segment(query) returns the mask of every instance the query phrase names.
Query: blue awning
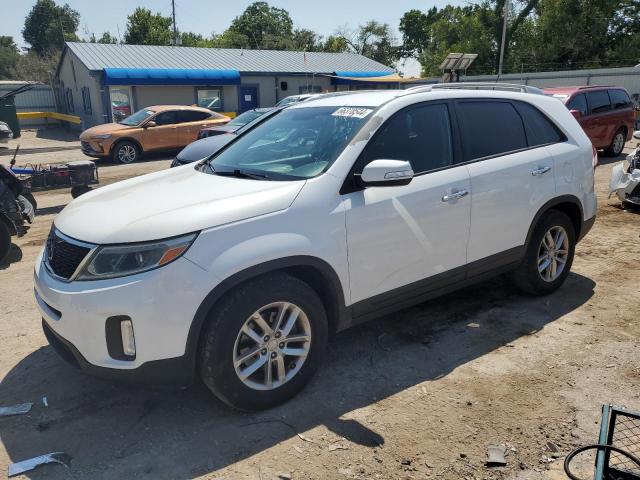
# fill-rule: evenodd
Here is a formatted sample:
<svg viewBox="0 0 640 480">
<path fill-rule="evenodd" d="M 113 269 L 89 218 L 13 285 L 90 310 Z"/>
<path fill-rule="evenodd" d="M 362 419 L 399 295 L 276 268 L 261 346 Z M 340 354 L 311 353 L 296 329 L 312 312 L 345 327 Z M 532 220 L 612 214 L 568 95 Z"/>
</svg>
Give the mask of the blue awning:
<svg viewBox="0 0 640 480">
<path fill-rule="evenodd" d="M 231 85 L 240 84 L 240 73 L 236 70 L 189 69 L 156 69 L 134 68 L 104 68 L 105 77 L 104 81 L 105 85 L 220 85 Z"/>
</svg>

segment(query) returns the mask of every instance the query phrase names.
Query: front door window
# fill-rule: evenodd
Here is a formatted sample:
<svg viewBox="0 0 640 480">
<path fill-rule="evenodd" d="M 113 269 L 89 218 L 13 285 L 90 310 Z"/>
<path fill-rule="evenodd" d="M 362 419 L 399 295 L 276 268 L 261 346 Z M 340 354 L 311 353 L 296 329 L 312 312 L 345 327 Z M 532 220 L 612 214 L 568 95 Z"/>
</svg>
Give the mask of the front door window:
<svg viewBox="0 0 640 480">
<path fill-rule="evenodd" d="M 132 101 L 131 88 L 127 86 L 112 86 L 110 89 L 110 98 L 112 118 L 114 122 L 119 122 L 132 114 Z"/>
</svg>

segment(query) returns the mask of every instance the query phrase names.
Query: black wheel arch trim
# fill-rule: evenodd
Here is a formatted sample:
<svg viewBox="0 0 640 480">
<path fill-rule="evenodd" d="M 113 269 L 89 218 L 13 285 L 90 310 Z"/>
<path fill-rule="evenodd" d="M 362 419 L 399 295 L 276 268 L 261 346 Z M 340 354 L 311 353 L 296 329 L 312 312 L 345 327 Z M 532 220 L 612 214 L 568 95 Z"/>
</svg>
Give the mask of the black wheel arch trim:
<svg viewBox="0 0 640 480">
<path fill-rule="evenodd" d="M 130 137 L 123 137 L 115 140 L 112 144 L 111 148 L 108 155 L 112 155 L 116 147 L 121 143 L 126 141 L 127 142 L 133 143 L 138 149 L 138 154 L 141 155 L 144 153 L 142 146 L 139 141 L 134 138 Z"/>
<path fill-rule="evenodd" d="M 326 308 L 330 331 L 338 331 L 350 326 L 350 310 L 345 304 L 344 290 L 337 273 L 327 262 L 317 257 L 309 256 L 290 256 L 268 261 L 248 268 L 236 273 L 219 283 L 203 300 L 197 310 L 190 327 L 185 348 L 185 356 L 195 372 L 198 352 L 202 332 L 211 309 L 232 289 L 245 282 L 263 275 L 279 271 L 289 272 L 296 277 L 296 269 L 307 268 L 313 269 L 322 276 L 321 281 L 326 288 L 326 292 L 319 292 Z"/>
<path fill-rule="evenodd" d="M 591 226 L 595 220 L 595 215 L 586 221 L 584 219 L 584 212 L 581 201 L 574 195 L 567 194 L 556 197 L 548 201 L 540 207 L 532 221 L 527 234 L 525 245 L 528 245 L 534 229 L 543 214 L 549 210 L 562 204 L 571 204 L 578 208 L 579 212 L 579 219 L 576 230 L 576 242 L 582 239 L 591 227 L 585 228 L 585 223 L 591 222 Z"/>
</svg>

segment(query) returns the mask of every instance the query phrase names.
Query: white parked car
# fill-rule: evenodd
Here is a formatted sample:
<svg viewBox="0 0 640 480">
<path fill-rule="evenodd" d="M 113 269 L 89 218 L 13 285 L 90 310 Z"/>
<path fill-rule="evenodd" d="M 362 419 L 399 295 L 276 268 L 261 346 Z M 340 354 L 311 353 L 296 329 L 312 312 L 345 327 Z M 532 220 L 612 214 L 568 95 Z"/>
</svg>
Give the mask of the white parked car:
<svg viewBox="0 0 640 480">
<path fill-rule="evenodd" d="M 405 91 L 380 91 L 325 97 L 289 107 L 235 139 L 209 160 L 123 181 L 99 189 L 74 200 L 56 217 L 49 239 L 35 266 L 35 292 L 47 338 L 63 357 L 85 370 L 100 375 L 190 383 L 197 374 L 222 401 L 242 409 L 263 409 L 285 401 L 301 389 L 319 367 L 331 333 L 500 273 L 511 272 L 516 283 L 527 292 L 544 296 L 560 287 L 570 272 L 575 246 L 595 222 L 594 153 L 589 139 L 567 109 L 553 98 L 530 93 L 422 87 Z"/>
</svg>

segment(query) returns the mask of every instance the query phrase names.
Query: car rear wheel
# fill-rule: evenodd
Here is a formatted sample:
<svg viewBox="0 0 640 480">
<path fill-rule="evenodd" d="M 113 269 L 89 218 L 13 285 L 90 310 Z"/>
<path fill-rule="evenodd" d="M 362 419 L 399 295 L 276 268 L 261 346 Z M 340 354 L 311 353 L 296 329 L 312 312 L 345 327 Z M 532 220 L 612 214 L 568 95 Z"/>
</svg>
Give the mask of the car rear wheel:
<svg viewBox="0 0 640 480">
<path fill-rule="evenodd" d="M 112 156 L 114 160 L 124 164 L 129 164 L 134 162 L 138 160 L 140 156 L 140 151 L 138 147 L 135 143 L 128 141 L 121 141 L 114 147 Z"/>
<path fill-rule="evenodd" d="M 551 210 L 542 215 L 534 229 L 526 249 L 525 256 L 521 264 L 513 274 L 514 281 L 521 290 L 534 295 L 545 295 L 553 292 L 563 284 L 570 271 L 574 255 L 576 239 L 575 229 L 569 217 L 564 213 L 557 210 Z"/>
<path fill-rule="evenodd" d="M 323 304 L 316 292 L 303 281 L 282 272 L 257 278 L 242 285 L 212 311 L 201 345 L 199 364 L 201 377 L 209 389 L 219 398 L 230 406 L 244 410 L 259 410 L 269 408 L 289 399 L 301 390 L 311 378 L 321 362 L 327 342 L 327 319 Z"/>
<path fill-rule="evenodd" d="M 625 144 L 626 139 L 625 130 L 620 128 L 614 135 L 612 140 L 610 146 L 604 151 L 607 156 L 616 157 L 621 154 Z"/>
</svg>

